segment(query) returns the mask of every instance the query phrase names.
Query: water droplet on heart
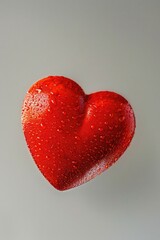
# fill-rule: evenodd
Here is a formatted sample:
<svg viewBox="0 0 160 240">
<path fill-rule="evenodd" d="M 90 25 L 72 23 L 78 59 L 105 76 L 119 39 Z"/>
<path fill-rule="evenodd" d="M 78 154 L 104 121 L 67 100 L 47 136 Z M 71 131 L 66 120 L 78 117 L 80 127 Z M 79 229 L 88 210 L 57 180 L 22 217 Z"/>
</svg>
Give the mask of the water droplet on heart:
<svg viewBox="0 0 160 240">
<path fill-rule="evenodd" d="M 52 98 L 51 102 L 54 104 L 55 102 Z"/>
<path fill-rule="evenodd" d="M 79 136 L 75 136 L 75 139 L 79 140 L 80 139 Z"/>
<path fill-rule="evenodd" d="M 100 139 L 104 140 L 102 139 L 105 139 L 105 136 L 102 136 L 101 134 Z"/>
<path fill-rule="evenodd" d="M 54 94 L 51 90 L 50 94 L 53 95 Z"/>
<path fill-rule="evenodd" d="M 113 117 L 113 113 L 111 113 L 108 115 L 112 118 Z"/>
<path fill-rule="evenodd" d="M 113 130 L 113 126 L 109 126 L 109 130 Z"/>
<path fill-rule="evenodd" d="M 41 93 L 42 90 L 41 89 L 37 89 L 35 90 L 39 93 Z"/>
<path fill-rule="evenodd" d="M 120 117 L 119 118 L 119 122 L 122 122 L 126 119 L 124 118 L 126 117 L 122 116 Z"/>
<path fill-rule="evenodd" d="M 41 128 L 45 129 L 45 125 L 42 123 L 40 124 Z"/>
<path fill-rule="evenodd" d="M 42 104 L 36 103 L 35 106 L 40 107 L 42 106 Z"/>
<path fill-rule="evenodd" d="M 90 129 L 94 129 L 94 125 L 89 126 L 92 128 Z"/>
<path fill-rule="evenodd" d="M 62 114 L 65 115 L 66 115 L 66 112 L 62 111 Z"/>
<path fill-rule="evenodd" d="M 131 117 L 134 115 L 133 111 L 134 110 L 130 109 L 129 114 Z"/>
<path fill-rule="evenodd" d="M 65 121 L 61 120 L 61 123 L 64 124 L 64 122 Z"/>
<path fill-rule="evenodd" d="M 61 129 L 57 128 L 57 132 L 61 132 Z"/>
<path fill-rule="evenodd" d="M 99 127 L 98 129 L 99 131 L 103 131 L 103 128 Z"/>
</svg>

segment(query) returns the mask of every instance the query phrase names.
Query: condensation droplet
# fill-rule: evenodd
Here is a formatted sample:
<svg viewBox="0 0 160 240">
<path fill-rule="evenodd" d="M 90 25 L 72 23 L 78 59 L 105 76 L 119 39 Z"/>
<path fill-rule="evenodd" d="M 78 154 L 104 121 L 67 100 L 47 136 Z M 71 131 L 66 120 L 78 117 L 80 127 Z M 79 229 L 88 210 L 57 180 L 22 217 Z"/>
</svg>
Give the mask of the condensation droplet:
<svg viewBox="0 0 160 240">
<path fill-rule="evenodd" d="M 111 113 L 108 115 L 112 118 L 113 117 L 113 113 Z"/>
<path fill-rule="evenodd" d="M 103 131 L 103 128 L 99 127 L 101 128 L 98 128 L 99 131 Z"/>
<path fill-rule="evenodd" d="M 104 140 L 102 139 L 105 139 L 105 136 L 102 136 L 101 134 L 100 139 Z"/>
<path fill-rule="evenodd" d="M 57 127 L 57 132 L 61 132 L 62 130 L 58 128 Z"/>
<path fill-rule="evenodd" d="M 94 125 L 89 126 L 92 128 L 90 129 L 94 129 Z"/>
<path fill-rule="evenodd" d="M 123 116 L 121 117 L 119 117 L 119 122 L 123 122 L 125 119 L 125 117 Z"/>
<path fill-rule="evenodd" d="M 41 89 L 37 89 L 35 90 L 39 93 L 41 93 L 42 90 Z"/>
<path fill-rule="evenodd" d="M 129 115 L 132 116 L 134 115 L 132 108 L 129 112 Z"/>
<path fill-rule="evenodd" d="M 77 136 L 75 136 L 75 139 L 79 140 L 79 137 Z"/>
</svg>

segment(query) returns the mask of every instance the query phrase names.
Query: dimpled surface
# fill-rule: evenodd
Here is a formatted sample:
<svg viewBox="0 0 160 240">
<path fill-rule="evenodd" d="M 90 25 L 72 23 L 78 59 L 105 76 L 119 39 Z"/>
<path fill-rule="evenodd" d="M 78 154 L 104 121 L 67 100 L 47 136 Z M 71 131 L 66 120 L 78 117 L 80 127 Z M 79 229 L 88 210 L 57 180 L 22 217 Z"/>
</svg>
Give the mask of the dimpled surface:
<svg viewBox="0 0 160 240">
<path fill-rule="evenodd" d="M 133 111 L 127 100 L 117 93 L 107 91 L 103 91 L 86 95 L 79 85 L 72 80 L 61 76 L 50 76 L 37 82 L 31 87 L 27 93 L 23 104 L 22 115 L 22 124 L 26 140 L 31 153 L 38 167 L 47 180 L 58 190 L 66 190 L 77 186 L 90 180 L 105 170 L 118 160 L 130 143 L 133 137 L 135 129 L 135 119 Z"/>
</svg>

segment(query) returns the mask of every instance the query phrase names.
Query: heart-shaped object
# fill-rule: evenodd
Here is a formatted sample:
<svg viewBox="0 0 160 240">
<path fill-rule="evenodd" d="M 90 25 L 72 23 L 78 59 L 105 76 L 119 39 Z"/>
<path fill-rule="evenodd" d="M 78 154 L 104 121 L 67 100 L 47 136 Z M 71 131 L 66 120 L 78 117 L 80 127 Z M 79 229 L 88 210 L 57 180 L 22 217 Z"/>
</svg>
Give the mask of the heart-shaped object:
<svg viewBox="0 0 160 240">
<path fill-rule="evenodd" d="M 108 168 L 119 159 L 130 143 L 133 137 L 135 129 L 135 119 L 133 111 L 130 105 L 126 99 L 117 93 L 107 91 L 103 91 L 86 95 L 80 86 L 72 80 L 61 76 L 50 76 L 35 83 L 28 91 L 25 98 L 22 111 L 22 124 L 26 140 L 31 153 L 39 169 L 49 182 L 58 190 L 66 190 L 77 186 L 90 180 Z"/>
</svg>

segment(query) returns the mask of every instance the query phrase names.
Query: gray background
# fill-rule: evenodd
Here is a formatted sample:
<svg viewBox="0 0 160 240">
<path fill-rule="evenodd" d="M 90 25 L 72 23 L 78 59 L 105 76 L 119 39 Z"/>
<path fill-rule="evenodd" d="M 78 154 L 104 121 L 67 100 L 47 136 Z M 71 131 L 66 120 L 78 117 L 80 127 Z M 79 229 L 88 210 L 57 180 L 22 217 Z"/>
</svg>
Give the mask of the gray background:
<svg viewBox="0 0 160 240">
<path fill-rule="evenodd" d="M 160 163 L 159 159 L 160 153 L 160 129 L 159 125 L 160 119 L 160 78 L 160 0 L 72 0 L 6 1 L 0 1 L 0 134 L 0 239 L 10 240 L 73 240 L 90 239 L 111 240 L 160 240 Z M 92 181 L 78 188 L 64 192 L 57 191 L 45 180 L 34 164 L 26 145 L 21 128 L 20 118 L 22 101 L 27 90 L 35 81 L 49 75 L 64 75 L 77 81 L 84 89 L 88 93 L 100 90 L 112 90 L 124 95 L 131 103 L 135 111 L 137 122 L 136 134 L 130 147 L 116 164 L 103 174 Z"/>
</svg>

